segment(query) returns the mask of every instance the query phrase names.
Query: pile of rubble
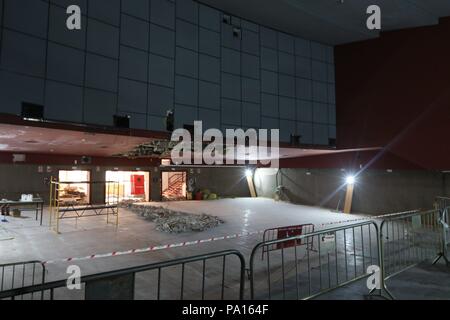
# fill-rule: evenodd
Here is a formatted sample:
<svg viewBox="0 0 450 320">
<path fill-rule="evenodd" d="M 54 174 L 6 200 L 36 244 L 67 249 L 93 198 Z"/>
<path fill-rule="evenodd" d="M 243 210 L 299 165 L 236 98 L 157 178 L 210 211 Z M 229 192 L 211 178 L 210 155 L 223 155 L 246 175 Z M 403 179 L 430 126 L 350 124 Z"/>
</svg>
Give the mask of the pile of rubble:
<svg viewBox="0 0 450 320">
<path fill-rule="evenodd" d="M 178 233 L 194 231 L 203 231 L 217 226 L 225 222 L 217 217 L 205 214 L 191 214 L 168 209 L 162 207 L 138 205 L 131 204 L 127 207 L 132 211 L 155 223 L 157 230 L 169 233 Z"/>
<path fill-rule="evenodd" d="M 121 200 L 119 203 L 119 206 L 122 208 L 130 209 L 137 203 L 141 201 L 142 200 L 126 199 L 125 200 Z"/>
</svg>

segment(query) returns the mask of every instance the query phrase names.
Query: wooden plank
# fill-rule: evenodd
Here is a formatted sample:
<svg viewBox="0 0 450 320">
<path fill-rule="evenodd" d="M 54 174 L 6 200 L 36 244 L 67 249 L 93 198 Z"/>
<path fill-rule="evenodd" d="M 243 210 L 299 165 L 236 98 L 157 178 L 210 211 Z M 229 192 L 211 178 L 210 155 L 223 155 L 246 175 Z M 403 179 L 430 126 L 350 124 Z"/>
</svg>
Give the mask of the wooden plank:
<svg viewBox="0 0 450 320">
<path fill-rule="evenodd" d="M 350 213 L 351 211 L 353 194 L 354 190 L 354 184 L 347 184 L 347 187 L 345 199 L 344 208 L 343 212 L 346 213 Z"/>
<path fill-rule="evenodd" d="M 249 188 L 251 196 L 252 197 L 254 198 L 257 197 L 256 191 L 254 185 L 252 176 L 247 176 L 247 181 Z"/>
</svg>

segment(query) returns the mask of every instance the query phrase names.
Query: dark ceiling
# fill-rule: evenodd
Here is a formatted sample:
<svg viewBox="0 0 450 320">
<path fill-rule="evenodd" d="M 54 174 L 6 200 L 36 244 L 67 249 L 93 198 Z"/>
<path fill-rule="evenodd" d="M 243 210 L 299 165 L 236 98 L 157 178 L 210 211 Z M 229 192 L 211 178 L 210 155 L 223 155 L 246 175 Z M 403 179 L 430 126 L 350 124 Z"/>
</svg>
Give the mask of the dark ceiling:
<svg viewBox="0 0 450 320">
<path fill-rule="evenodd" d="M 72 155 L 101 156 L 105 157 L 128 151 L 140 144 L 151 140 L 146 137 L 135 137 L 122 135 L 118 135 L 59 129 L 52 129 L 40 127 L 5 124 L 0 124 L 0 151 L 23 153 L 32 153 L 55 154 Z"/>
<path fill-rule="evenodd" d="M 367 16 L 366 11 L 369 5 L 379 5 L 381 9 L 382 31 L 386 31 L 437 24 L 441 17 L 450 16 L 450 0 L 198 0 L 201 2 L 229 13 L 249 20 L 270 27 L 308 39 L 334 45 L 374 38 L 378 36 L 378 32 L 367 30 L 366 25 Z"/>
<path fill-rule="evenodd" d="M 157 140 L 146 137 L 137 137 L 122 135 L 98 133 L 60 129 L 53 129 L 42 127 L 17 125 L 11 124 L 0 124 L 0 152 L 27 153 L 81 156 L 87 156 L 108 157 L 131 151 L 137 146 L 150 143 Z M 325 149 L 280 148 L 280 158 L 290 158 L 331 154 L 359 151 L 370 151 L 377 150 L 380 148 L 350 149 L 343 150 Z"/>
</svg>

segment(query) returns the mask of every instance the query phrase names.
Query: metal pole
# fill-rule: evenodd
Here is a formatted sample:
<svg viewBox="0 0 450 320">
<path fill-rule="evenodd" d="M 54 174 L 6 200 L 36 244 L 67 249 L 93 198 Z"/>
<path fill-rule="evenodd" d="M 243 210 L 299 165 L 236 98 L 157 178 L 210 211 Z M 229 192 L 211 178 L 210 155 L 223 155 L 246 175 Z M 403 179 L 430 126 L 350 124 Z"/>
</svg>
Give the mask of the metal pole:
<svg viewBox="0 0 450 320">
<path fill-rule="evenodd" d="M 55 190 L 57 200 L 56 215 L 56 233 L 59 234 L 59 228 L 60 212 L 59 214 L 60 201 L 59 196 L 60 186 L 59 182 L 57 182 L 57 186 L 58 186 Z"/>
<path fill-rule="evenodd" d="M 51 175 L 50 180 L 50 186 L 49 203 L 49 226 L 51 230 L 52 224 L 52 211 L 53 205 L 52 207 L 53 195 L 52 197 L 53 189 L 53 178 Z"/>
</svg>

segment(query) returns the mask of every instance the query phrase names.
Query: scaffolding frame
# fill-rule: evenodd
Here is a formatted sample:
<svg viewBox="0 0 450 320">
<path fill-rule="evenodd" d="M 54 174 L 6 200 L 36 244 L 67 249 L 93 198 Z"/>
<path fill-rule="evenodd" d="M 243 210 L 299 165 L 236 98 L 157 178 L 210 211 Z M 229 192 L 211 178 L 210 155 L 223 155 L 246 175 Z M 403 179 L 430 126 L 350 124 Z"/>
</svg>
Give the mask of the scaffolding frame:
<svg viewBox="0 0 450 320">
<path fill-rule="evenodd" d="M 106 221 L 109 225 L 111 218 L 113 224 L 117 227 L 119 223 L 119 181 L 59 181 L 54 177 L 50 177 L 49 213 L 49 228 L 59 234 L 60 220 L 65 219 L 75 219 L 77 225 L 78 218 L 98 216 L 106 216 Z M 61 187 L 61 185 L 70 185 L 73 184 L 87 184 L 90 186 L 93 184 L 105 184 L 105 204 L 94 204 L 78 205 L 73 203 L 65 204 L 63 200 L 60 200 L 60 192 L 64 191 Z"/>
</svg>

